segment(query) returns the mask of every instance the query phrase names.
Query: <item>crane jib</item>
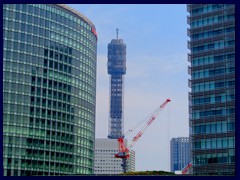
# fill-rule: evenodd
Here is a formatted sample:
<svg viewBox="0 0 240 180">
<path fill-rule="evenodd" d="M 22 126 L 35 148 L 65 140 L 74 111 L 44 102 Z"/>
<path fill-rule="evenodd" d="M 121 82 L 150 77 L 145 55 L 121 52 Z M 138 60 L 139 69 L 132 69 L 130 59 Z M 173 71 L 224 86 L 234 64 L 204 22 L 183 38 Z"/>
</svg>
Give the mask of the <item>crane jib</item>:
<svg viewBox="0 0 240 180">
<path fill-rule="evenodd" d="M 156 118 L 154 115 L 147 124 L 148 125 L 150 125 Z"/>
<path fill-rule="evenodd" d="M 124 140 L 121 136 L 118 140 L 119 148 L 119 152 L 114 156 L 117 158 L 125 159 L 130 157 L 129 151 L 133 146 L 140 138 L 143 134 L 147 127 L 149 127 L 156 118 L 161 110 L 171 101 L 170 99 L 166 99 L 164 103 L 158 109 L 158 110 L 153 113 L 151 117 L 147 122 L 145 125 L 137 134 L 132 140 L 132 141 L 128 147 L 126 147 Z M 134 130 L 130 129 L 129 132 L 131 132 Z"/>
</svg>

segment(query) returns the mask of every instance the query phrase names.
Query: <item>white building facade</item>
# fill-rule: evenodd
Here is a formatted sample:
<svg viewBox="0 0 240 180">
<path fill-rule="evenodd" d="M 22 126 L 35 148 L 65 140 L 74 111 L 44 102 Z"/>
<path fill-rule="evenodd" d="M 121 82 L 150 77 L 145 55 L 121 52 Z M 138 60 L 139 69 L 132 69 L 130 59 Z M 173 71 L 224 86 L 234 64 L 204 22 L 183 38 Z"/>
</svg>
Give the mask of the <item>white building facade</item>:
<svg viewBox="0 0 240 180">
<path fill-rule="evenodd" d="M 122 163 L 122 159 L 116 158 L 113 155 L 118 153 L 118 144 L 117 139 L 110 139 L 100 138 L 96 138 L 95 141 L 95 157 L 94 174 L 119 174 L 123 173 L 123 169 L 121 165 Z M 135 152 L 131 150 L 130 153 L 130 157 L 127 162 L 127 171 L 135 171 Z"/>
</svg>

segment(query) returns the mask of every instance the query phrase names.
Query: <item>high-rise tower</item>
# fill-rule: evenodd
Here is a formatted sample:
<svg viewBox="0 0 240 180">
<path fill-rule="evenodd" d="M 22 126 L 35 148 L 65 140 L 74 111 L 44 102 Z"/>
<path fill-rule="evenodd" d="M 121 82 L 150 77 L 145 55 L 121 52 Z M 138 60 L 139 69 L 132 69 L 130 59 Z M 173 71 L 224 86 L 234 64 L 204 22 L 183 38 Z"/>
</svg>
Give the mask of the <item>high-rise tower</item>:
<svg viewBox="0 0 240 180">
<path fill-rule="evenodd" d="M 114 154 L 118 153 L 118 143 L 116 139 L 123 136 L 123 99 L 124 77 L 126 73 L 126 45 L 124 44 L 122 39 L 118 39 L 118 28 L 117 33 L 116 39 L 113 39 L 108 45 L 108 74 L 110 74 L 110 103 L 109 124 L 109 128 L 108 139 L 96 138 L 95 141 L 95 153 L 94 174 L 116 174 L 123 173 L 122 160 L 118 158 L 115 158 Z M 130 153 L 130 157 L 127 161 L 126 171 L 135 171 L 135 152 L 131 150 Z"/>
<path fill-rule="evenodd" d="M 124 80 L 124 76 L 126 73 L 126 44 L 124 44 L 122 39 L 118 39 L 118 28 L 117 31 L 117 35 L 116 39 L 113 39 L 108 45 L 108 74 L 110 74 L 110 107 L 109 128 L 109 133 L 108 138 L 112 139 L 116 139 L 123 136 L 123 96 Z"/>
<path fill-rule="evenodd" d="M 192 148 L 193 174 L 198 175 L 235 175 L 235 4 L 190 4 L 187 6 L 189 14 L 188 21 L 190 27 L 187 32 L 190 38 L 189 47 L 191 52 L 188 57 L 191 64 L 189 68 L 189 73 L 191 77 L 189 84 L 191 91 L 189 95 L 189 109 L 190 139 Z"/>
<path fill-rule="evenodd" d="M 79 12 L 63 4 L 3 4 L 3 98 L 3 167 L 2 171 L 5 176 L 68 175 L 77 174 L 93 174 L 94 170 L 95 120 L 96 98 L 96 90 L 97 36 L 95 27 L 93 23 Z"/>
<path fill-rule="evenodd" d="M 171 172 L 173 172 L 181 170 L 190 163 L 190 153 L 189 138 L 187 137 L 180 137 L 176 138 L 172 138 L 170 142 L 170 152 L 171 162 L 170 160 L 171 168 Z"/>
</svg>

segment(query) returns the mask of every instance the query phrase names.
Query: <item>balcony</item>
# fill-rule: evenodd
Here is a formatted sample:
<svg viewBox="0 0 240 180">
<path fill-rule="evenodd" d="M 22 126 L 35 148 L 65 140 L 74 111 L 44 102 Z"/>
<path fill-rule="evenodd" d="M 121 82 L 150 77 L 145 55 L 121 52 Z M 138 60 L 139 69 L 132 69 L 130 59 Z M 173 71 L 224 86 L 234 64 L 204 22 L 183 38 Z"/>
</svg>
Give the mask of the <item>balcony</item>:
<svg viewBox="0 0 240 180">
<path fill-rule="evenodd" d="M 191 22 L 190 17 L 190 16 L 187 16 L 187 24 L 190 25 L 190 20 Z"/>
<path fill-rule="evenodd" d="M 191 4 L 187 4 L 187 12 L 189 12 L 190 14 L 191 10 Z"/>
<path fill-rule="evenodd" d="M 188 87 L 191 88 L 192 86 L 191 79 L 188 79 Z"/>
<path fill-rule="evenodd" d="M 191 33 L 190 28 L 187 28 L 187 36 L 190 37 Z"/>
<path fill-rule="evenodd" d="M 225 9 L 215 9 L 217 10 L 201 13 L 202 12 L 193 15 L 192 14 L 190 18 L 191 20 L 191 21 L 201 18 L 205 18 L 218 15 L 223 15 L 225 11 L 223 10 Z"/>
<path fill-rule="evenodd" d="M 188 62 L 192 63 L 191 62 L 192 58 L 191 60 L 191 55 L 192 54 L 188 53 Z"/>
<path fill-rule="evenodd" d="M 230 46 L 220 49 L 207 51 L 203 51 L 195 53 L 191 53 L 192 58 L 205 56 L 209 55 L 213 55 L 223 53 L 231 52 L 235 52 L 235 46 Z"/>
<path fill-rule="evenodd" d="M 188 66 L 188 74 L 191 75 L 191 68 L 192 67 Z"/>
<path fill-rule="evenodd" d="M 236 106 L 235 105 L 235 101 L 233 99 L 232 101 L 228 101 L 216 102 L 197 104 L 194 104 L 191 108 L 195 110 L 193 111 L 200 110 L 204 110 L 214 108 L 218 107 L 216 108 L 232 107 Z M 221 115 L 221 117 L 224 116 L 226 115 Z"/>
<path fill-rule="evenodd" d="M 191 42 L 189 41 L 187 41 L 187 46 L 190 51 L 191 49 Z"/>
<path fill-rule="evenodd" d="M 209 43 L 216 41 L 224 40 L 224 39 L 226 35 L 224 35 L 220 34 L 220 35 L 210 37 L 195 39 L 191 39 L 191 42 L 194 46 L 196 44 L 197 45 L 206 43 L 211 42 Z"/>
<path fill-rule="evenodd" d="M 200 92 L 193 92 L 195 93 L 191 92 L 189 93 L 193 96 L 191 97 L 204 96 L 215 94 L 225 93 L 226 91 L 227 90 L 232 91 L 230 90 L 235 90 L 235 89 L 234 85 L 233 87 L 223 88 L 215 90 L 204 91 Z"/>
<path fill-rule="evenodd" d="M 222 22 L 215 23 L 210 25 L 201 26 L 192 28 L 193 27 L 190 27 L 191 33 L 193 33 L 203 31 L 209 30 L 217 28 L 220 28 L 224 26 L 224 27 L 231 26 L 235 26 L 235 21 L 234 19 L 230 19 Z"/>
</svg>

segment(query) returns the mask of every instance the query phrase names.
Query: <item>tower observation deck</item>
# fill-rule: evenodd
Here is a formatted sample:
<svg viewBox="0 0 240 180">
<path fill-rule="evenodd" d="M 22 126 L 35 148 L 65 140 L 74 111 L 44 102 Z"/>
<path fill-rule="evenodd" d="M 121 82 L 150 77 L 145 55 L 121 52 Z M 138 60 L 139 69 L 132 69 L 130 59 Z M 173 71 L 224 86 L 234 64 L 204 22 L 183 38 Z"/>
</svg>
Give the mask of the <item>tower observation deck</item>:
<svg viewBox="0 0 240 180">
<path fill-rule="evenodd" d="M 123 137 L 123 124 L 124 122 L 123 117 L 124 103 L 123 105 L 124 96 L 123 92 L 124 88 L 124 76 L 126 73 L 126 44 L 124 44 L 122 39 L 118 39 L 118 28 L 117 30 L 117 38 L 110 41 L 112 42 L 108 44 L 108 73 L 110 76 L 110 108 L 109 127 L 109 131 L 108 138 L 113 139 L 118 139 L 119 137 Z"/>
</svg>

